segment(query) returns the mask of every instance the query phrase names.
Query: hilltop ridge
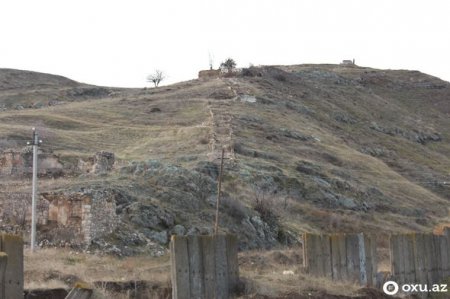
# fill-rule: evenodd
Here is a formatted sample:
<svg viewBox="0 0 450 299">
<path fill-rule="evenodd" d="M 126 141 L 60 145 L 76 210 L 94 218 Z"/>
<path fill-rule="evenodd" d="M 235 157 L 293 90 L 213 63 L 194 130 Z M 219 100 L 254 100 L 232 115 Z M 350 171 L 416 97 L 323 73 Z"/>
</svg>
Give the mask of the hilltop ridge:
<svg viewBox="0 0 450 299">
<path fill-rule="evenodd" d="M 153 89 L 122 89 L 90 86 L 81 88 L 61 79 L 62 88 L 58 90 L 59 79 L 49 79 L 54 89 L 49 93 L 39 92 L 40 99 L 62 96 L 59 105 L 26 106 L 16 110 L 10 99 L 15 97 L 25 100 L 19 93 L 0 91 L 0 106 L 4 105 L 6 111 L 0 112 L 0 139 L 14 141 L 12 149 L 19 150 L 29 137 L 31 127 L 35 126 L 46 134 L 42 150 L 59 161 L 59 177 L 54 181 L 43 179 L 41 190 L 45 200 L 67 199 L 74 194 L 82 193 L 93 198 L 104 197 L 115 202 L 118 227 L 110 234 L 99 237 L 95 244 L 113 244 L 128 254 L 141 250 L 149 241 L 165 247 L 171 233 L 210 233 L 214 217 L 214 205 L 220 150 L 225 147 L 224 203 L 221 212 L 221 229 L 240 234 L 241 248 L 265 248 L 298 242 L 301 232 L 340 232 L 363 231 L 383 233 L 406 231 L 430 231 L 437 223 L 449 221 L 450 178 L 450 117 L 450 83 L 416 71 L 398 70 L 380 70 L 355 66 L 333 65 L 254 66 L 233 77 L 202 80 L 193 80 Z M 101 151 L 114 153 L 116 159 L 113 170 L 98 174 L 86 172 L 93 155 Z M 20 176 L 0 183 L 9 192 L 25 192 L 28 184 Z M 67 91 L 67 87 L 95 92 L 75 96 Z M 136 236 L 131 242 L 126 236 L 129 232 Z M 124 249 L 126 242 L 136 244 Z M 46 76 L 35 82 L 45 82 Z"/>
<path fill-rule="evenodd" d="M 61 87 L 74 87 L 82 84 L 62 76 L 30 71 L 12 69 L 4 68 L 0 68 L 0 90 L 27 88 Z"/>
</svg>

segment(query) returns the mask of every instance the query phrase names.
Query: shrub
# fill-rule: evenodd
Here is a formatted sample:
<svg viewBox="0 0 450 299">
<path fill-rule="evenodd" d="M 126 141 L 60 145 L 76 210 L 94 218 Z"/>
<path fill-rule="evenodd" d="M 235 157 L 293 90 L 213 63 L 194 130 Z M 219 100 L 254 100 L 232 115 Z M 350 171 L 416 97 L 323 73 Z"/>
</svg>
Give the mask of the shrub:
<svg viewBox="0 0 450 299">
<path fill-rule="evenodd" d="M 275 76 L 274 74 L 274 79 L 276 79 L 276 80 L 281 82 L 285 82 L 287 81 L 286 77 L 282 74 L 276 74 Z"/>
<path fill-rule="evenodd" d="M 243 68 L 241 74 L 242 76 L 251 77 L 262 77 L 262 73 L 261 72 L 258 68 L 254 67 L 251 67 L 247 68 Z"/>
<path fill-rule="evenodd" d="M 229 72 L 227 73 L 232 73 L 234 70 L 236 66 L 236 62 L 231 58 L 229 58 L 227 59 L 221 63 L 220 67 L 227 70 Z"/>
<path fill-rule="evenodd" d="M 265 222 L 271 227 L 277 227 L 279 218 L 277 214 L 275 212 L 269 200 L 263 200 L 255 202 L 253 209 L 256 211 L 260 214 L 261 219 Z"/>
<path fill-rule="evenodd" d="M 226 209 L 229 215 L 239 220 L 241 220 L 247 217 L 247 208 L 238 200 L 228 197 L 226 197 L 222 199 L 222 203 L 223 205 Z"/>
</svg>

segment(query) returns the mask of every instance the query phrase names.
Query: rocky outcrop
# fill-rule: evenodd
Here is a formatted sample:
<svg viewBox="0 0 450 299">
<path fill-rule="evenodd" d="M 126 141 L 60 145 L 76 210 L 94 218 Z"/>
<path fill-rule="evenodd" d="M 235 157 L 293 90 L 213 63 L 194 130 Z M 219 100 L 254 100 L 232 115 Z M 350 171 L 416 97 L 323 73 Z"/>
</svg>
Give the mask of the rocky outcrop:
<svg viewBox="0 0 450 299">
<path fill-rule="evenodd" d="M 430 142 L 438 142 L 442 140 L 441 135 L 435 132 L 426 132 L 419 130 L 406 130 L 401 128 L 384 126 L 380 125 L 373 121 L 370 126 L 371 129 L 388 135 L 394 136 L 398 136 L 424 145 Z"/>
</svg>

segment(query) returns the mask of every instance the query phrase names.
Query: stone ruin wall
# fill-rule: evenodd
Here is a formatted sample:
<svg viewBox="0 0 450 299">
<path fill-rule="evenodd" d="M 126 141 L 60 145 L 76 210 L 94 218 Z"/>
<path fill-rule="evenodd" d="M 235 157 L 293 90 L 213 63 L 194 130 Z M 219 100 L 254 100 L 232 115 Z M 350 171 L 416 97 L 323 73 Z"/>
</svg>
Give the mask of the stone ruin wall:
<svg viewBox="0 0 450 299">
<path fill-rule="evenodd" d="M 37 222 L 47 233 L 47 239 L 66 240 L 70 243 L 88 244 L 95 238 L 111 233 L 117 225 L 118 220 L 114 195 L 106 192 L 101 193 L 92 191 L 92 193 L 72 192 L 41 193 L 40 197 L 37 203 Z M 31 221 L 31 192 L 9 192 L 0 190 L 0 227 L 18 232 L 29 228 Z M 0 152 L 0 177 L 10 177 L 23 178 L 31 176 L 32 168 L 32 153 L 28 151 L 17 151 L 9 150 Z M 76 172 L 96 174 L 103 174 L 113 170 L 115 162 L 115 154 L 110 152 L 102 151 L 97 153 L 86 161 L 80 160 Z M 39 152 L 39 159 L 38 172 L 39 176 L 58 173 L 59 175 L 63 173 L 63 166 L 56 155 Z M 69 171 L 64 168 L 64 172 Z"/>
<path fill-rule="evenodd" d="M 230 72 L 225 68 L 221 68 L 216 70 L 215 69 L 207 70 L 203 70 L 199 71 L 198 76 L 199 79 L 210 79 L 226 77 L 232 77 L 237 75 L 242 72 L 242 68 L 235 68 Z"/>
<path fill-rule="evenodd" d="M 90 157 L 85 160 L 79 159 L 78 164 L 74 167 L 68 166 L 64 167 L 63 163 L 60 161 L 60 157 L 52 153 L 45 153 L 39 150 L 38 153 L 38 176 L 59 177 L 65 174 L 72 175 L 77 175 L 83 173 L 101 174 L 109 172 L 113 170 L 115 162 L 115 156 L 113 152 L 101 151 Z M 29 148 L 26 148 L 22 151 L 16 150 L 0 151 L 0 177 L 3 176 L 9 177 L 10 176 L 18 178 L 30 177 L 32 173 L 32 152 Z"/>
<path fill-rule="evenodd" d="M 219 70 L 201 70 L 200 72 L 199 70 L 198 77 L 200 79 L 217 78 L 221 77 L 221 71 Z"/>
<path fill-rule="evenodd" d="M 81 193 L 67 194 L 55 194 L 53 199 L 49 199 L 48 220 L 56 223 L 58 227 L 68 229 L 72 232 L 77 242 L 84 244 L 90 244 L 93 239 L 106 235 L 114 231 L 118 223 L 118 218 L 116 214 L 116 206 L 114 197 L 94 197 L 91 195 Z"/>
<path fill-rule="evenodd" d="M 79 193 L 64 193 L 45 193 L 41 194 L 36 208 L 37 217 L 38 231 L 42 229 L 48 232 L 48 236 L 54 237 L 54 241 L 67 242 L 73 244 L 81 244 L 88 245 L 95 238 L 103 236 L 113 232 L 117 226 L 119 221 L 116 212 L 115 198 L 111 196 L 93 198 L 93 196 L 88 194 Z M 1 225 L 14 225 L 20 229 L 29 226 L 31 222 L 31 193 L 10 193 L 7 200 L 3 199 L 0 203 L 0 216 L 2 220 Z"/>
<path fill-rule="evenodd" d="M 32 171 L 32 151 L 16 151 L 10 150 L 8 151 L 0 152 L 0 176 L 27 176 L 31 175 Z M 47 175 L 56 176 L 61 175 L 63 170 L 63 166 L 60 162 L 58 157 L 50 153 L 44 153 L 40 151 L 38 153 L 38 174 L 42 176 L 43 175 Z"/>
<path fill-rule="evenodd" d="M 119 223 L 119 219 L 116 213 L 116 205 L 114 196 L 110 196 L 106 197 L 97 198 L 83 204 L 82 209 L 82 214 L 83 216 L 81 224 L 85 244 L 89 244 L 94 239 L 103 236 L 107 235 L 113 232 Z"/>
</svg>

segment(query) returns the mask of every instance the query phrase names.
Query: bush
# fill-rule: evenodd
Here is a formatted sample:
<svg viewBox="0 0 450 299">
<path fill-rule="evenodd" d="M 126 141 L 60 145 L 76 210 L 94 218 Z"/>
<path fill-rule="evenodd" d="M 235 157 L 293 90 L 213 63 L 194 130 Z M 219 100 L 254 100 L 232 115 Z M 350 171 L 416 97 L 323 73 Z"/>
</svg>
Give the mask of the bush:
<svg viewBox="0 0 450 299">
<path fill-rule="evenodd" d="M 236 62 L 231 58 L 227 58 L 224 62 L 221 63 L 220 67 L 227 70 L 229 72 L 227 73 L 232 73 L 234 70 L 236 66 Z"/>
<path fill-rule="evenodd" d="M 247 208 L 238 200 L 228 197 L 226 197 L 222 199 L 222 203 L 223 205 L 226 209 L 229 215 L 237 219 L 237 220 L 241 220 L 247 217 Z"/>
<path fill-rule="evenodd" d="M 282 74 L 277 74 L 273 76 L 275 77 L 274 78 L 278 81 L 282 82 L 286 82 L 287 80 L 287 78 Z"/>
<path fill-rule="evenodd" d="M 262 74 L 260 70 L 255 67 L 250 67 L 248 68 L 243 68 L 241 74 L 242 76 L 251 77 L 262 77 Z"/>
<path fill-rule="evenodd" d="M 268 200 L 262 200 L 256 202 L 253 208 L 256 211 L 260 214 L 261 219 L 265 222 L 271 227 L 277 227 L 279 218 L 277 214 L 275 213 L 273 208 L 271 204 Z"/>
</svg>

